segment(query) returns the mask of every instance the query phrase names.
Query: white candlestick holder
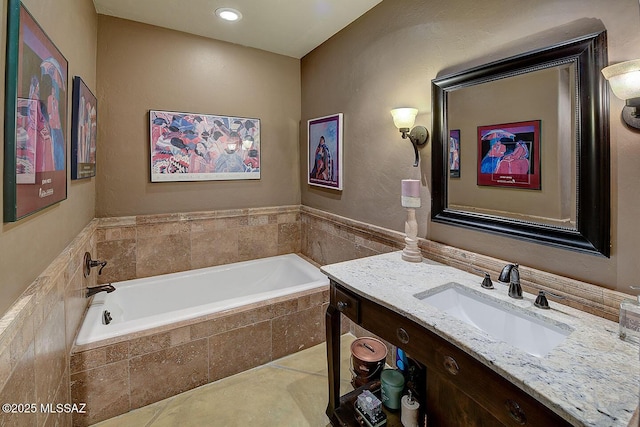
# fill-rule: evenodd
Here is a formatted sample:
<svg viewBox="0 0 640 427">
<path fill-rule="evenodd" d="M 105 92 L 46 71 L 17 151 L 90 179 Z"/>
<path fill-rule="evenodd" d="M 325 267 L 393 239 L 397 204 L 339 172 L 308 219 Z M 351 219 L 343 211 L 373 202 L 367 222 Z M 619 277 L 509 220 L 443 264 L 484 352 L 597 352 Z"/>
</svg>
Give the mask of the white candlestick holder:
<svg viewBox="0 0 640 427">
<path fill-rule="evenodd" d="M 402 259 L 409 262 L 422 262 L 422 258 L 418 243 L 417 236 L 418 228 L 415 213 L 415 208 L 411 208 L 407 207 L 407 219 L 405 223 L 405 247 L 402 253 Z"/>
</svg>

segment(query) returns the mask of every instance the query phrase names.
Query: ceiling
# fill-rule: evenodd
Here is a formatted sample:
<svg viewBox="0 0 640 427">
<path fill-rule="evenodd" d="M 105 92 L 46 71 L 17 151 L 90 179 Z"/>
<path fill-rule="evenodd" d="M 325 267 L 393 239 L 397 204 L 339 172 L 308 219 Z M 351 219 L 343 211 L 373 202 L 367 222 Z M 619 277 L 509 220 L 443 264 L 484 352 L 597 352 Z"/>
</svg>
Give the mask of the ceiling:
<svg viewBox="0 0 640 427">
<path fill-rule="evenodd" d="M 264 50 L 296 58 L 301 58 L 383 0 L 134 0 L 93 0 L 97 13 L 140 22 Z M 220 19 L 214 13 L 216 8 L 229 7 L 239 10 L 243 16 L 241 20 L 234 22 L 227 22 Z"/>
</svg>

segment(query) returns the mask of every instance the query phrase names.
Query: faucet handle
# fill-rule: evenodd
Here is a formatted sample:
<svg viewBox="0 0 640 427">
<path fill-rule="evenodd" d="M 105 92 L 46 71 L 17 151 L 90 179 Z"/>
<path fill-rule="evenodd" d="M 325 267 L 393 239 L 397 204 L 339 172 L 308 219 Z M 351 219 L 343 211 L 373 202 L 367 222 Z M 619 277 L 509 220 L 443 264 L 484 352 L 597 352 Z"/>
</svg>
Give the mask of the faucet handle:
<svg viewBox="0 0 640 427">
<path fill-rule="evenodd" d="M 557 294 L 552 293 L 547 291 L 539 290 L 539 291 L 538 295 L 534 303 L 534 307 L 535 306 L 542 309 L 549 309 L 550 307 L 547 300 L 546 295 L 547 294 L 557 299 L 565 299 L 565 297 Z"/>
<path fill-rule="evenodd" d="M 91 267 L 96 267 L 100 266 L 100 268 L 98 272 L 98 275 L 101 275 L 102 273 L 103 268 L 107 265 L 107 261 L 92 260 L 91 263 Z"/>
<path fill-rule="evenodd" d="M 550 307 L 544 291 L 540 290 L 536 299 L 533 306 L 543 309 L 550 309 Z"/>
<path fill-rule="evenodd" d="M 489 273 L 483 270 L 479 269 L 475 267 L 471 267 L 473 270 L 478 272 L 484 274 L 484 278 L 481 284 L 481 287 L 485 289 L 494 289 L 493 283 L 492 281 Z"/>
<path fill-rule="evenodd" d="M 489 273 L 485 272 L 485 276 L 482 282 L 481 287 L 485 289 L 494 289 L 493 283 L 492 281 Z"/>
</svg>

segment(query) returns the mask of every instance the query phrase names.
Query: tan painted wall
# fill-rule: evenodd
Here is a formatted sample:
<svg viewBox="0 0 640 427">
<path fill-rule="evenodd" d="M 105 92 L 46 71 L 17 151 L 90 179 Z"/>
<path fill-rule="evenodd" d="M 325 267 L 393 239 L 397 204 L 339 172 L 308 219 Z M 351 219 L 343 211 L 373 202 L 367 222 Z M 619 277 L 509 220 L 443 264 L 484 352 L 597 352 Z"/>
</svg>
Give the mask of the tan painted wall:
<svg viewBox="0 0 640 427">
<path fill-rule="evenodd" d="M 302 59 L 302 123 L 311 118 L 338 112 L 344 112 L 344 173 L 345 183 L 343 192 L 328 191 L 306 185 L 306 126 L 300 128 L 302 204 L 401 232 L 406 216 L 400 205 L 400 179 L 421 177 L 423 205 L 418 214 L 420 236 L 457 247 L 627 292 L 629 284 L 638 283 L 639 269 L 637 243 L 640 239 L 640 227 L 636 224 L 640 213 L 640 200 L 637 196 L 637 186 L 640 181 L 640 133 L 625 128 L 620 122 L 621 100 L 611 97 L 612 257 L 608 259 L 429 222 L 430 145 L 421 151 L 421 168 L 412 168 L 413 152 L 409 143 L 401 139 L 388 111 L 399 106 L 417 107 L 420 111 L 416 123 L 431 126 L 431 80 L 443 73 L 481 64 L 543 45 L 549 33 L 571 35 L 573 31 L 605 26 L 608 32 L 609 59 L 612 63 L 640 57 L 639 7 L 637 0 L 543 0 L 517 3 L 500 0 L 482 1 L 386 0 Z"/>
<path fill-rule="evenodd" d="M 14 223 L 3 223 L 0 232 L 0 313 L 4 313 L 7 309 L 27 287 L 60 253 L 94 217 L 95 207 L 95 178 L 76 181 L 70 181 L 70 167 L 71 109 L 72 91 L 68 89 L 67 158 L 68 196 L 66 200 L 31 216 Z M 24 4 L 69 62 L 69 83 L 75 75 L 80 75 L 89 87 L 95 91 L 96 80 L 97 15 L 92 0 L 62 0 L 54 2 L 44 2 L 36 0 L 23 0 Z M 2 28 L 0 32 L 2 51 L 0 64 L 3 70 L 5 62 L 7 0 L 2 3 Z M 3 72 L 0 98 L 4 100 L 4 72 Z M 0 165 L 4 164 L 4 151 L 0 150 Z M 0 106 L 4 115 L 4 101 Z M 0 172 L 0 184 L 4 175 Z"/>
<path fill-rule="evenodd" d="M 102 217 L 258 207 L 298 204 L 300 200 L 298 173 L 298 140 L 300 113 L 300 61 L 292 58 L 125 20 L 100 15 L 98 37 L 98 97 L 100 105 L 97 192 L 96 213 Z M 248 181 L 218 181 L 167 183 L 150 183 L 148 113 L 149 109 L 261 118 L 261 179 Z"/>
</svg>

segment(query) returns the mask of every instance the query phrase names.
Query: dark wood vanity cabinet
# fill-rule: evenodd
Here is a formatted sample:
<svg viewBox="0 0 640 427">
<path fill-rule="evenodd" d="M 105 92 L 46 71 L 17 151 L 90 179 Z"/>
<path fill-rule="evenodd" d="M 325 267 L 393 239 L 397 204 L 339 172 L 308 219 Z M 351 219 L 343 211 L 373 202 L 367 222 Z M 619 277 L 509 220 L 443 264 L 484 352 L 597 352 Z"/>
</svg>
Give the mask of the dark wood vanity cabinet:
<svg viewBox="0 0 640 427">
<path fill-rule="evenodd" d="M 348 290 L 332 280 L 330 302 L 326 315 L 327 355 L 329 374 L 329 402 L 327 414 L 335 426 L 357 425 L 349 416 L 343 416 L 354 397 L 341 398 L 339 394 L 340 374 L 340 349 L 341 313 L 367 330 L 392 344 L 401 348 L 409 355 L 426 367 L 426 395 L 420 405 L 426 410 L 429 427 L 456 426 L 567 426 L 572 425 L 516 386 L 451 343 L 413 321 L 362 296 Z M 389 425 L 401 425 L 397 420 Z"/>
</svg>

